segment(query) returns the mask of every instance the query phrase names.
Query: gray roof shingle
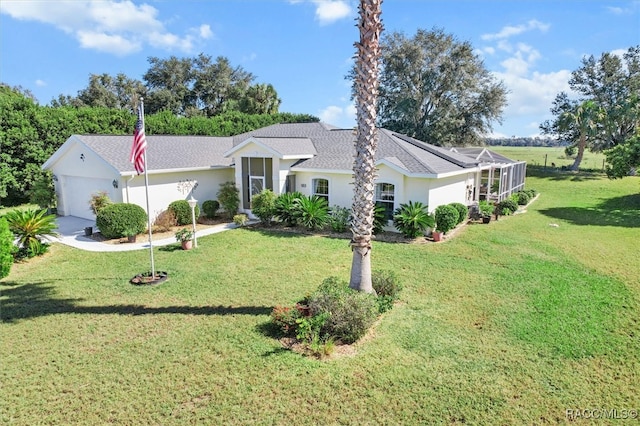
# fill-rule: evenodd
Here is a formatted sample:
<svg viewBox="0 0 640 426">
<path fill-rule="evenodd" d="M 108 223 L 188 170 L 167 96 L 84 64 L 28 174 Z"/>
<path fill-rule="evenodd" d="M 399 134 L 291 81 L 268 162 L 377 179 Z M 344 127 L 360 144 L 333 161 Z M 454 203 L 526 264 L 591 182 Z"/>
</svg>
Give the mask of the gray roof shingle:
<svg viewBox="0 0 640 426">
<path fill-rule="evenodd" d="M 149 170 L 161 170 L 230 167 L 233 163 L 233 154 L 224 155 L 251 137 L 283 156 L 301 156 L 312 155 L 312 158 L 302 159 L 293 166 L 300 170 L 327 170 L 351 172 L 355 153 L 354 147 L 356 136 L 353 129 L 341 129 L 322 123 L 292 123 L 273 125 L 231 137 L 147 135 Z M 486 158 L 475 158 L 481 151 L 462 148 L 451 149 L 439 147 L 384 129 L 380 129 L 376 158 L 377 162 L 384 160 L 409 175 L 435 175 L 460 172 L 486 161 Z M 122 173 L 134 171 L 128 158 L 133 138 L 128 136 L 76 135 L 76 137 Z M 504 162 L 513 161 L 492 152 L 493 161 Z"/>
</svg>

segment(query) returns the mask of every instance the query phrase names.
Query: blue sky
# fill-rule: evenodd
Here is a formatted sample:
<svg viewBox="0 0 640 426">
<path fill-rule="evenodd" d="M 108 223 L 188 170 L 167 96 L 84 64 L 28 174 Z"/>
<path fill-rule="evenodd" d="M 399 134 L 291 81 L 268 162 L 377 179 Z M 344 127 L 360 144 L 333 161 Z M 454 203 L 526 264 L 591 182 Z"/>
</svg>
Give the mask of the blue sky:
<svg viewBox="0 0 640 426">
<path fill-rule="evenodd" d="M 280 111 L 312 114 L 335 126 L 350 127 L 355 126 L 355 112 L 350 97 L 350 83 L 344 79 L 351 65 L 358 33 L 355 27 L 358 1 L 314 0 L 96 0 L 1 0 L 0 5 L 0 82 L 31 90 L 42 105 L 61 94 L 75 95 L 88 84 L 89 74 L 121 73 L 140 80 L 149 67 L 147 57 L 192 57 L 201 52 L 214 57 L 225 56 L 257 77 L 256 82 L 273 84 L 282 100 Z M 385 32 L 398 31 L 412 37 L 418 29 L 439 28 L 471 43 L 492 73 L 504 82 L 510 93 L 502 124 L 494 124 L 494 135 L 527 136 L 538 134 L 538 123 L 548 118 L 552 100 L 559 91 L 567 90 L 571 71 L 577 69 L 584 55 L 600 56 L 604 52 L 620 52 L 640 43 L 640 1 L 548 0 L 387 0 L 382 4 Z"/>
</svg>

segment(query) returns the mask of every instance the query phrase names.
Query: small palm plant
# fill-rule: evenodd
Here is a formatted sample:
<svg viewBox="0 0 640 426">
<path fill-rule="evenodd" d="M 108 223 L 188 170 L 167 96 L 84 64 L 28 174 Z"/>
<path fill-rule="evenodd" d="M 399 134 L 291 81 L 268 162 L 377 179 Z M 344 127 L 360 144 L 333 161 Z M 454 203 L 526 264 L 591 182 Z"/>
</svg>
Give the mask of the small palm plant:
<svg viewBox="0 0 640 426">
<path fill-rule="evenodd" d="M 21 250 L 25 250 L 27 257 L 33 257 L 45 253 L 47 249 L 47 245 L 42 241 L 59 235 L 56 232 L 55 215 L 47 214 L 47 209 L 37 210 L 27 209 L 25 210 L 15 210 L 8 212 L 5 216 L 11 230 L 17 238 L 17 243 Z"/>
<path fill-rule="evenodd" d="M 399 208 L 395 211 L 393 219 L 394 224 L 399 231 L 407 238 L 416 238 L 424 234 L 427 228 L 434 227 L 435 223 L 434 217 L 428 212 L 428 207 L 420 202 L 415 202 L 409 201 L 409 204 L 401 204 Z"/>
<path fill-rule="evenodd" d="M 303 196 L 295 201 L 297 217 L 297 223 L 309 229 L 314 230 L 322 228 L 328 223 L 330 219 L 328 205 L 326 199 L 316 196 L 306 197 L 308 196 Z"/>
</svg>

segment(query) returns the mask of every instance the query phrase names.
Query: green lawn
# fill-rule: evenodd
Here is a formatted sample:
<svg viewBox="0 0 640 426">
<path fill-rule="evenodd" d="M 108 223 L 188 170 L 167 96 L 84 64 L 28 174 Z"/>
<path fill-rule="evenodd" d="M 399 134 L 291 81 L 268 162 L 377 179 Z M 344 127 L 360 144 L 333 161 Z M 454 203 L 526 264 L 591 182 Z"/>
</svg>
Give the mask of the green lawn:
<svg viewBox="0 0 640 426">
<path fill-rule="evenodd" d="M 241 229 L 201 238 L 198 250 L 186 251 L 158 247 L 155 254 L 157 268 L 168 271 L 171 279 L 158 287 L 131 287 L 127 279 L 148 269 L 148 252 L 88 253 L 55 244 L 46 256 L 15 267 L 2 282 L 0 422 L 7 424 L 407 424 L 535 424 L 564 423 L 566 409 L 640 409 L 640 263 L 638 257 L 640 226 L 640 178 L 610 181 L 597 175 L 552 174 L 528 179 L 527 186 L 542 192 L 526 213 L 464 228 L 452 240 L 438 244 L 374 244 L 373 268 L 393 268 L 405 285 L 399 304 L 379 320 L 372 334 L 356 345 L 356 354 L 321 362 L 286 350 L 264 330 L 273 305 L 289 305 L 316 288 L 323 278 L 334 274 L 347 280 L 352 255 L 345 240 L 279 234 Z"/>
<path fill-rule="evenodd" d="M 487 148 L 515 160 L 526 161 L 529 166 L 544 166 L 546 161 L 547 168 L 551 168 L 553 162 L 558 167 L 573 165 L 574 158 L 566 157 L 563 147 L 521 147 L 499 146 L 492 146 Z M 605 158 L 604 154 L 600 153 L 593 153 L 586 150 L 580 166 L 581 169 L 588 169 L 602 171 Z"/>
</svg>

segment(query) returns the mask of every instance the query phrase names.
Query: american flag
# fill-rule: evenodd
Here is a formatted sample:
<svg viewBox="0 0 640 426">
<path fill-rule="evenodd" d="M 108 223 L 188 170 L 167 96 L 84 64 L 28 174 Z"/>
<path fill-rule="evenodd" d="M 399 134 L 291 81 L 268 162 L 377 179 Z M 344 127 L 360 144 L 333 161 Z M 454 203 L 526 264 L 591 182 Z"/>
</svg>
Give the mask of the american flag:
<svg viewBox="0 0 640 426">
<path fill-rule="evenodd" d="M 147 146 L 144 126 L 142 105 L 140 105 L 138 109 L 138 118 L 135 127 L 133 143 L 130 156 L 130 162 L 133 163 L 138 174 L 145 172 L 145 160 L 144 156 Z"/>
</svg>

